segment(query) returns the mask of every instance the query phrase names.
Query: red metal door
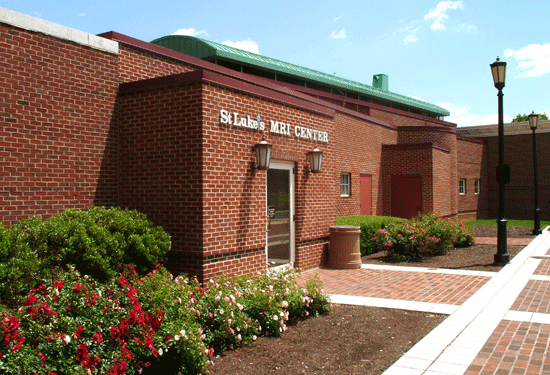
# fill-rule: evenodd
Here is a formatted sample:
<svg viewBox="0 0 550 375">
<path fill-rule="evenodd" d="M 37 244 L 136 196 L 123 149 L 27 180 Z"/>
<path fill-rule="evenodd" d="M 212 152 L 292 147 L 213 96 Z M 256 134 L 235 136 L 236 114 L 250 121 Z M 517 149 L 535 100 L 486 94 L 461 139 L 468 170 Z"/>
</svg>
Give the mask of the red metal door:
<svg viewBox="0 0 550 375">
<path fill-rule="evenodd" d="M 365 175 L 361 174 L 360 177 L 360 215 L 372 215 L 372 175 Z"/>
<path fill-rule="evenodd" d="M 418 176 L 392 176 L 391 187 L 391 216 L 400 217 L 409 219 L 417 216 L 422 210 L 422 179 Z"/>
</svg>

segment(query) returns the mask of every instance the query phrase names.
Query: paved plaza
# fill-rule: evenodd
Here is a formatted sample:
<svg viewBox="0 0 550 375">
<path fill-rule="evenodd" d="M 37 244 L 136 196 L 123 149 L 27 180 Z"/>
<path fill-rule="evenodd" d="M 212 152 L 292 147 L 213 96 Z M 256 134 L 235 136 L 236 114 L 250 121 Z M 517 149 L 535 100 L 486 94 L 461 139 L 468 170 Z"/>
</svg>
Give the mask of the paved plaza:
<svg viewBox="0 0 550 375">
<path fill-rule="evenodd" d="M 314 271 L 320 275 L 325 291 L 332 294 L 332 303 L 361 305 L 448 314 L 449 317 L 402 356 L 397 362 L 385 371 L 383 375 L 429 375 L 550 374 L 550 358 L 546 358 L 550 348 L 550 233 L 546 230 L 532 241 L 524 239 L 509 239 L 509 245 L 527 245 L 523 250 L 498 272 L 437 269 L 364 264 L 361 269 L 347 270 L 318 269 Z M 492 240 L 476 238 L 476 242 Z"/>
</svg>

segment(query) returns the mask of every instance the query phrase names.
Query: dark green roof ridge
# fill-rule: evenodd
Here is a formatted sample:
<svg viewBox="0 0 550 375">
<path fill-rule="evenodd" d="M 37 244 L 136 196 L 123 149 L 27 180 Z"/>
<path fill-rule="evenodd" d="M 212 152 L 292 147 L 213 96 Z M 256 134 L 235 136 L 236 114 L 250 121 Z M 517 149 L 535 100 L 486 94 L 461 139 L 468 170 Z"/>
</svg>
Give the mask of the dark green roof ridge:
<svg viewBox="0 0 550 375">
<path fill-rule="evenodd" d="M 450 112 L 445 109 L 430 103 L 403 95 L 397 94 L 390 91 L 379 89 L 375 87 L 296 65 L 214 42 L 191 36 L 177 35 L 170 35 L 153 40 L 151 43 L 166 47 L 195 57 L 203 59 L 211 57 L 220 57 L 288 74 L 310 80 L 324 83 L 332 86 L 390 101 L 417 108 L 443 116 L 449 116 Z"/>
</svg>

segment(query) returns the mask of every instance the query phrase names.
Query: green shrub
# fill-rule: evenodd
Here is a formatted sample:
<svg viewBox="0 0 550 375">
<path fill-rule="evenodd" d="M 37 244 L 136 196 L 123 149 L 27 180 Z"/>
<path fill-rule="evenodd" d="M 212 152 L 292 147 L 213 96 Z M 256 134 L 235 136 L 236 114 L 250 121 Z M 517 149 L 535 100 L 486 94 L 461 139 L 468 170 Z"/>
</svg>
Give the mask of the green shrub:
<svg viewBox="0 0 550 375">
<path fill-rule="evenodd" d="M 336 225 L 343 225 L 358 226 L 361 228 L 360 241 L 360 246 L 361 256 L 368 255 L 379 251 L 379 247 L 374 240 L 374 236 L 377 231 L 384 228 L 389 224 L 393 223 L 400 220 L 405 220 L 396 217 L 382 216 L 372 216 L 357 215 L 353 216 L 341 217 L 336 219 Z"/>
<path fill-rule="evenodd" d="M 8 230 L 0 223 L 0 305 L 10 305 L 22 303 L 22 298 L 30 289 L 33 286 L 40 282 L 42 269 L 36 252 L 32 250 L 25 240 L 25 232 L 20 228 L 15 228 Z"/>
<path fill-rule="evenodd" d="M 207 345 L 211 347 L 217 352 L 240 347 L 265 335 L 278 336 L 288 329 L 286 325 L 306 316 L 315 316 L 330 309 L 330 297 L 323 292 L 318 278 L 309 279 L 304 287 L 299 287 L 296 280 L 297 275 L 296 271 L 290 269 L 279 272 L 270 272 L 252 276 L 245 276 L 231 279 L 226 277 L 211 281 L 207 286 L 207 291 L 202 298 L 198 297 L 198 312 L 197 317 L 204 329 Z"/>
<path fill-rule="evenodd" d="M 135 211 L 117 208 L 92 207 L 87 211 L 80 211 L 69 209 L 42 222 L 37 218 L 25 219 L 14 225 L 10 230 L 0 229 L 0 295 L 3 304 L 11 305 L 19 303 L 24 295 L 21 292 L 46 280 L 51 280 L 60 269 L 68 270 L 68 265 L 72 265 L 82 273 L 102 282 L 110 280 L 116 273 L 121 271 L 121 264 L 132 264 L 141 276 L 153 269 L 156 264 L 164 262 L 171 245 L 169 236 L 161 227 L 157 227 L 142 214 Z"/>
<path fill-rule="evenodd" d="M 438 218 L 436 214 L 429 214 L 427 215 L 422 215 L 410 221 L 405 221 L 391 224 L 377 231 L 373 238 L 380 250 L 386 250 L 390 258 L 396 261 L 420 261 L 426 257 L 445 254 L 448 250 L 455 246 L 470 246 L 474 244 L 474 237 L 460 221 L 449 219 Z"/>
</svg>

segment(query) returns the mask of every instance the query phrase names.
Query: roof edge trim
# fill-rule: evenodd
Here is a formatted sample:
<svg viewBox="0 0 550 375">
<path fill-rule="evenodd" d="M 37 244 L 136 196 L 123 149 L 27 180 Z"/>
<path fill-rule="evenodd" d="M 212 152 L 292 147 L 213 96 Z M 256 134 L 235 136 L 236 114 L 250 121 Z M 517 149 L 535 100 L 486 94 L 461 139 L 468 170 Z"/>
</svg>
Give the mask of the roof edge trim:
<svg viewBox="0 0 550 375">
<path fill-rule="evenodd" d="M 119 54 L 119 48 L 118 42 L 64 26 L 38 18 L 0 7 L 0 22 L 30 31 L 41 33 L 89 47 L 95 49 L 114 54 Z"/>
<path fill-rule="evenodd" d="M 153 90 L 175 87 L 182 85 L 202 82 L 220 85 L 232 89 L 240 91 L 278 102 L 279 103 L 296 107 L 302 110 L 333 118 L 335 115 L 335 111 L 324 106 L 315 104 L 280 92 L 234 79 L 208 70 L 197 70 L 194 71 L 130 82 L 121 84 L 119 90 L 119 94 L 128 94 Z"/>
</svg>

